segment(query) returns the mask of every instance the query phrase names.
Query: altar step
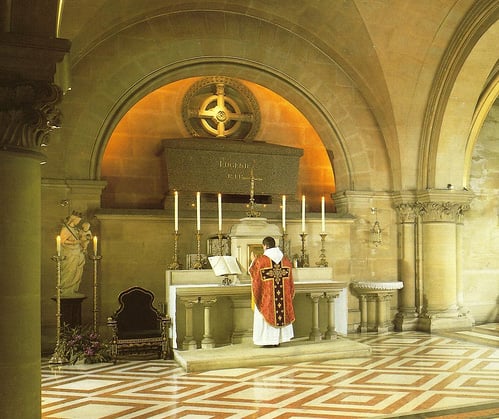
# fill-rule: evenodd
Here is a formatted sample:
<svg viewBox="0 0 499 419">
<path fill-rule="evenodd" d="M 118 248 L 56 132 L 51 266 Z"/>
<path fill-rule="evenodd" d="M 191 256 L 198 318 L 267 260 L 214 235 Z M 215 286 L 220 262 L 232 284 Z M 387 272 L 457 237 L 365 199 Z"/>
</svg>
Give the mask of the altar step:
<svg viewBox="0 0 499 419">
<path fill-rule="evenodd" d="M 371 353 L 371 346 L 353 341 L 343 337 L 339 337 L 331 341 L 313 342 L 305 338 L 294 339 L 275 348 L 262 348 L 249 343 L 244 343 L 208 349 L 185 350 L 174 350 L 174 359 L 188 372 L 198 372 L 223 369 L 283 364 L 293 364 L 304 362 L 346 358 L 369 357 Z"/>
</svg>

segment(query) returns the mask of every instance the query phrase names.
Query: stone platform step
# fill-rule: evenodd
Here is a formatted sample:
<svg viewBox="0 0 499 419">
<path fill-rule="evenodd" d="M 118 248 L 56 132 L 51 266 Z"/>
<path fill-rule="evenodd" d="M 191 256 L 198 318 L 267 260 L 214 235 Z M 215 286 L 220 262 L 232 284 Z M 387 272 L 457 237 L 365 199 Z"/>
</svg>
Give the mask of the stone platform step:
<svg viewBox="0 0 499 419">
<path fill-rule="evenodd" d="M 334 340 L 328 341 L 313 342 L 305 338 L 295 339 L 276 348 L 262 348 L 249 343 L 244 343 L 219 347 L 211 349 L 183 350 L 174 350 L 174 359 L 188 372 L 198 372 L 221 369 L 248 367 L 254 367 L 266 365 L 289 364 L 311 361 L 320 361 L 345 358 L 367 357 L 371 356 L 371 347 L 367 345 L 341 337 Z"/>
</svg>

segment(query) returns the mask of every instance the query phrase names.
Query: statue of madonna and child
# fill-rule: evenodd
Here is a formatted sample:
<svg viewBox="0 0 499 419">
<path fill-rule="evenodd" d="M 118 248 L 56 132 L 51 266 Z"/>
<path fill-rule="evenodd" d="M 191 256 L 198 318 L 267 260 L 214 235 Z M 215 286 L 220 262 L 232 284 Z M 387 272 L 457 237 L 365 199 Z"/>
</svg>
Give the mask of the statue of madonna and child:
<svg viewBox="0 0 499 419">
<path fill-rule="evenodd" d="M 64 221 L 60 232 L 62 261 L 61 262 L 61 298 L 71 298 L 82 297 L 85 296 L 78 291 L 82 280 L 83 270 L 86 261 L 88 245 L 92 239 L 92 235 L 89 222 L 82 222 L 82 214 L 74 211 Z"/>
</svg>

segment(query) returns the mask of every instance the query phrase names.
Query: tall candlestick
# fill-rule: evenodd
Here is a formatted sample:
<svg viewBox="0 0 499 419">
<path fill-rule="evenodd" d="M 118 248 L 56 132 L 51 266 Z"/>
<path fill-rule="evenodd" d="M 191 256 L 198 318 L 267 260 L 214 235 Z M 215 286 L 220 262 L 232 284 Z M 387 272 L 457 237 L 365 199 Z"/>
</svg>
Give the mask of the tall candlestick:
<svg viewBox="0 0 499 419">
<path fill-rule="evenodd" d="M 219 232 L 222 232 L 222 194 L 220 193 L 218 193 L 218 228 Z"/>
<path fill-rule="evenodd" d="M 305 233 L 305 216 L 306 200 L 305 195 L 302 195 L 302 232 Z"/>
<path fill-rule="evenodd" d="M 178 191 L 175 191 L 174 194 L 174 231 L 177 232 L 178 232 Z"/>
<path fill-rule="evenodd" d="M 282 227 L 284 233 L 286 230 L 286 197 L 284 194 L 282 197 Z"/>
<path fill-rule="evenodd" d="M 61 256 L 61 238 L 59 234 L 56 238 L 56 244 L 57 256 Z"/>
<path fill-rule="evenodd" d="M 196 201 L 197 219 L 197 230 L 200 231 L 200 196 L 200 192 L 197 192 L 196 195 Z"/>
<path fill-rule="evenodd" d="M 322 233 L 325 233 L 325 198 L 326 197 L 322 196 L 321 201 L 321 213 L 322 229 Z"/>
<path fill-rule="evenodd" d="M 97 255 L 97 236 L 94 236 L 93 239 L 93 247 L 94 255 Z"/>
</svg>

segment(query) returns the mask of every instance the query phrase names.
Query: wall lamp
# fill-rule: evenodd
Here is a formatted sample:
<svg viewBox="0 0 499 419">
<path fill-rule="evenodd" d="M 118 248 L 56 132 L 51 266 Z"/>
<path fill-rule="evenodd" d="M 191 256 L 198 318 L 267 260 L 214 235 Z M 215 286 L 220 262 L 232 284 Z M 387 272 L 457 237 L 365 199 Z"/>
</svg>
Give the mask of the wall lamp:
<svg viewBox="0 0 499 419">
<path fill-rule="evenodd" d="M 375 215 L 375 221 L 371 230 L 370 229 L 371 241 L 375 247 L 378 247 L 382 242 L 382 232 L 379 221 L 378 222 L 377 215 L 377 208 L 373 207 L 371 209 L 371 214 Z"/>
</svg>

